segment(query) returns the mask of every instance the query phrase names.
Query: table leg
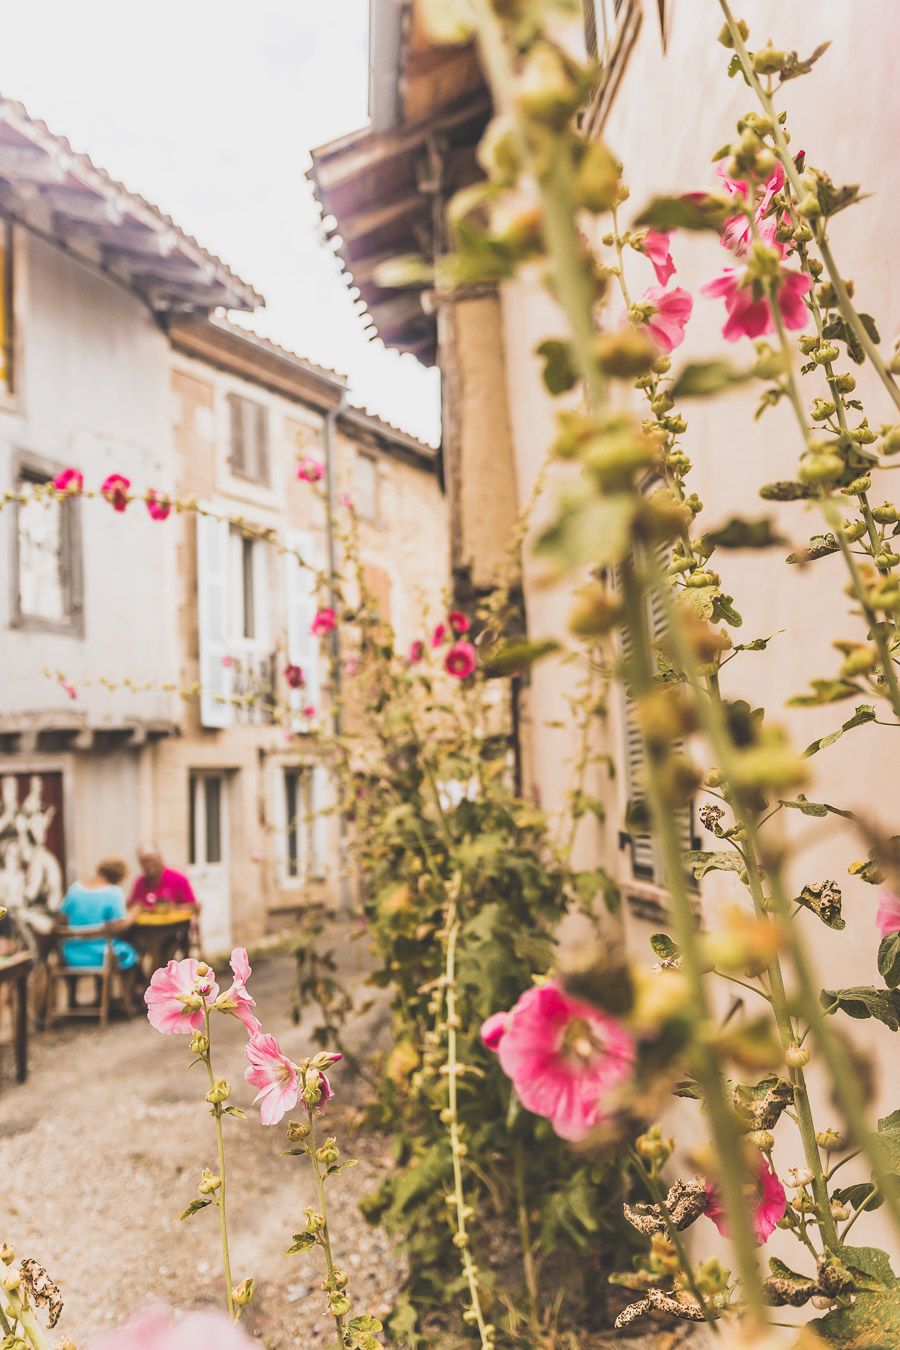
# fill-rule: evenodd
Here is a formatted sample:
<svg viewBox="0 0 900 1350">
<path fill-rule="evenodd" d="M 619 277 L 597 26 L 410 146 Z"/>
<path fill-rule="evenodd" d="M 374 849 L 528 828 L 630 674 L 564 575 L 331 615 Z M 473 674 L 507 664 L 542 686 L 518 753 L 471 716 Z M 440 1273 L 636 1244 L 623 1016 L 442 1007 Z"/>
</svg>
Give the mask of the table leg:
<svg viewBox="0 0 900 1350">
<path fill-rule="evenodd" d="M 27 1075 L 28 1030 L 28 1003 L 27 999 L 28 977 L 27 973 L 16 981 L 16 1001 L 17 1009 L 15 1050 L 16 1048 L 16 1064 L 17 1080 L 20 1084 L 25 1082 Z"/>
</svg>

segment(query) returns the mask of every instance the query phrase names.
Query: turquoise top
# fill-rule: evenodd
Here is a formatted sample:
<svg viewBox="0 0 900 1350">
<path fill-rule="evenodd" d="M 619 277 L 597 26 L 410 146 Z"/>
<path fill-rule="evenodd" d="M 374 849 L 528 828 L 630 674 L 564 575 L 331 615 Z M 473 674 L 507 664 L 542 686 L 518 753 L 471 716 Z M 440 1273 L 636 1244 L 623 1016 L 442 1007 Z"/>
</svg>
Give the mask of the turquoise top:
<svg viewBox="0 0 900 1350">
<path fill-rule="evenodd" d="M 126 903 L 122 888 L 111 884 L 93 890 L 76 881 L 69 889 L 61 906 L 72 928 L 87 927 L 126 917 Z M 61 947 L 66 966 L 99 968 L 103 965 L 107 940 L 101 939 L 86 941 L 65 941 Z M 137 962 L 137 952 L 128 942 L 114 938 L 113 947 L 120 969 L 129 969 Z"/>
</svg>

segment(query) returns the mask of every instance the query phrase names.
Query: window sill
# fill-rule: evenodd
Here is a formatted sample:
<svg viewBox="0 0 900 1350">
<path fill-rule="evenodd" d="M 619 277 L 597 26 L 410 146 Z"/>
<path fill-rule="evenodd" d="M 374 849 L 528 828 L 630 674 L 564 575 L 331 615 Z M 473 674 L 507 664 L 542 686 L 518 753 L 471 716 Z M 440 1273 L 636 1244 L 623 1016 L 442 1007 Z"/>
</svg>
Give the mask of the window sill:
<svg viewBox="0 0 900 1350">
<path fill-rule="evenodd" d="M 667 924 L 671 922 L 671 915 L 668 890 L 656 884 L 639 880 L 630 877 L 621 882 L 621 887 L 631 914 L 637 919 L 645 922 L 657 924 Z M 699 927 L 702 921 L 702 915 L 699 893 L 691 895 L 692 911 Z"/>
</svg>

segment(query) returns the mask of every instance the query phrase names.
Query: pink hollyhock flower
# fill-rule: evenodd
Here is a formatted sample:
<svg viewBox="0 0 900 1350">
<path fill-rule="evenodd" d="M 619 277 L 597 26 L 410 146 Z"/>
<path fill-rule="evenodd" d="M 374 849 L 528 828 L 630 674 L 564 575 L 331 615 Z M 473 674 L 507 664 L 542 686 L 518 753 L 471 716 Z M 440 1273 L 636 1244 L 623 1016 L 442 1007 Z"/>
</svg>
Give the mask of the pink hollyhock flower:
<svg viewBox="0 0 900 1350">
<path fill-rule="evenodd" d="M 408 660 L 409 664 L 416 664 L 422 661 L 425 649 L 424 644 L 421 640 L 417 639 L 411 643 L 408 654 Z"/>
<path fill-rule="evenodd" d="M 124 1328 L 119 1328 L 93 1345 L 93 1350 L 250 1350 L 256 1343 L 245 1335 L 238 1325 L 223 1313 L 216 1310 L 195 1311 L 176 1323 L 171 1312 L 164 1308 L 150 1308 Z"/>
<path fill-rule="evenodd" d="M 646 256 L 653 266 L 659 286 L 664 287 L 676 270 L 670 251 L 670 233 L 651 229 L 646 234 L 638 246 L 639 250 Z"/>
<path fill-rule="evenodd" d="M 291 689 L 302 689 L 305 685 L 305 677 L 302 669 L 298 664 L 289 663 L 284 669 L 284 676 L 287 683 Z"/>
<path fill-rule="evenodd" d="M 447 626 L 443 623 L 439 623 L 433 631 L 431 642 L 432 648 L 436 648 L 443 644 L 447 635 Z"/>
<path fill-rule="evenodd" d="M 447 672 L 457 678 L 464 679 L 472 675 L 476 669 L 477 661 L 476 651 L 472 643 L 461 641 L 451 646 L 447 652 L 444 662 L 444 667 Z"/>
<path fill-rule="evenodd" d="M 359 673 L 360 667 L 360 662 L 358 658 L 354 656 L 349 656 L 344 663 L 344 671 L 347 676 L 351 678 L 355 677 Z"/>
<path fill-rule="evenodd" d="M 527 990 L 508 1014 L 495 1014 L 482 1025 L 484 1044 L 497 1051 L 502 1069 L 512 1081 L 523 1107 L 549 1119 L 558 1136 L 574 1142 L 584 1139 L 609 1115 L 608 1099 L 613 1090 L 631 1075 L 635 1052 L 633 1038 L 619 1021 L 600 1009 L 568 996 L 556 981 Z"/>
<path fill-rule="evenodd" d="M 69 467 L 62 471 L 52 480 L 54 488 L 61 492 L 65 492 L 72 496 L 83 492 L 84 482 L 83 474 L 79 470 Z"/>
<path fill-rule="evenodd" d="M 453 611 L 448 614 L 448 622 L 452 631 L 456 636 L 460 636 L 470 630 L 470 622 L 464 613 Z"/>
<path fill-rule="evenodd" d="M 261 1022 L 251 1010 L 256 1006 L 255 1001 L 247 991 L 246 984 L 252 972 L 246 948 L 234 948 L 230 958 L 230 966 L 234 977 L 231 987 L 216 1000 L 216 1006 L 220 1011 L 232 1012 L 244 1025 L 251 1036 L 261 1031 Z"/>
<path fill-rule="evenodd" d="M 900 932 L 900 898 L 887 891 L 880 893 L 876 922 L 882 938 L 886 938 Z"/>
<path fill-rule="evenodd" d="M 685 329 L 693 308 L 692 296 L 683 288 L 677 287 L 665 292 L 662 287 L 650 287 L 637 305 L 639 309 L 647 308 L 647 317 L 641 320 L 653 339 L 663 352 L 669 353 L 683 341 Z"/>
<path fill-rule="evenodd" d="M 311 626 L 311 632 L 313 636 L 323 636 L 328 634 L 334 630 L 337 620 L 335 611 L 331 608 L 322 608 L 317 611 Z"/>
<path fill-rule="evenodd" d="M 312 458 L 304 458 L 299 461 L 297 472 L 298 479 L 311 483 L 319 482 L 324 476 L 325 472 L 325 465 L 321 462 Z"/>
<path fill-rule="evenodd" d="M 297 1105 L 301 1089 L 301 1080 L 296 1066 L 282 1053 L 275 1036 L 265 1033 L 252 1034 L 243 1051 L 250 1064 L 244 1075 L 246 1082 L 259 1090 L 253 1104 L 260 1102 L 260 1120 L 263 1125 L 275 1125 L 291 1110 Z"/>
<path fill-rule="evenodd" d="M 117 512 L 124 512 L 128 504 L 128 493 L 132 487 L 129 479 L 118 473 L 108 475 L 102 485 L 100 491 Z"/>
<path fill-rule="evenodd" d="M 746 254 L 752 240 L 753 231 L 749 218 L 742 213 L 725 221 L 721 243 L 739 256 Z M 756 224 L 760 225 L 764 218 L 773 198 L 784 186 L 784 168 L 779 162 L 771 176 L 767 179 L 754 213 Z M 750 185 L 744 180 L 731 180 L 726 174 L 724 166 L 719 164 L 716 171 L 721 178 L 728 194 L 733 197 L 739 196 L 747 201 Z"/>
<path fill-rule="evenodd" d="M 221 664 L 225 668 L 232 668 L 235 663 L 234 658 L 230 655 L 226 655 L 222 657 Z"/>
<path fill-rule="evenodd" d="M 354 512 L 354 502 L 352 497 L 349 493 L 345 492 L 340 495 L 339 504 L 346 510 L 350 512 Z"/>
<path fill-rule="evenodd" d="M 155 489 L 150 488 L 147 493 L 146 500 L 147 510 L 153 520 L 158 521 L 163 521 L 167 519 L 172 509 L 171 501 L 167 497 L 158 495 Z"/>
<path fill-rule="evenodd" d="M 725 302 L 727 319 L 722 331 L 727 340 L 736 341 L 742 336 L 755 338 L 775 331 L 775 324 L 769 301 L 758 279 L 729 267 L 713 280 L 701 287 L 701 293 L 708 298 L 722 298 Z M 803 298 L 811 286 L 811 279 L 804 274 L 783 270 L 778 286 L 777 301 L 784 324 L 788 329 L 797 330 L 806 327 L 809 316 Z"/>
<path fill-rule="evenodd" d="M 59 684 L 64 693 L 72 700 L 77 700 L 77 692 L 74 686 L 61 677 L 59 680 Z"/>
<path fill-rule="evenodd" d="M 302 716 L 307 720 L 311 721 L 316 718 L 317 711 L 315 705 L 311 704 L 307 704 L 302 709 Z"/>
<path fill-rule="evenodd" d="M 156 970 L 144 995 L 149 1023 L 162 1034 L 188 1033 L 201 1028 L 204 1022 L 204 1002 L 210 1006 L 218 997 L 219 991 L 214 972 L 205 964 L 191 958 L 178 961 L 170 960 L 165 967 Z"/>
<path fill-rule="evenodd" d="M 786 1194 L 781 1182 L 764 1158 L 760 1157 L 757 1175 L 757 1184 L 753 1199 L 754 1207 L 753 1221 L 758 1246 L 764 1244 L 785 1214 L 787 1205 Z M 707 1200 L 706 1215 L 715 1225 L 722 1236 L 728 1237 L 727 1219 L 718 1188 L 711 1183 L 707 1183 Z"/>
</svg>

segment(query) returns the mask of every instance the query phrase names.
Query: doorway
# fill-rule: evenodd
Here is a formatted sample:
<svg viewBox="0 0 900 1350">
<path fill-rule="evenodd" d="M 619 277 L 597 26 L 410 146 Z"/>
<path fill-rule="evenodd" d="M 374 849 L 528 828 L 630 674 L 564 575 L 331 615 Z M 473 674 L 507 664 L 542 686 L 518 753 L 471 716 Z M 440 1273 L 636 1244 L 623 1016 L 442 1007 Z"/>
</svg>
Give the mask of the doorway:
<svg viewBox="0 0 900 1350">
<path fill-rule="evenodd" d="M 228 775 L 220 771 L 195 770 L 190 772 L 189 791 L 189 877 L 202 908 L 201 931 L 203 950 L 210 954 L 229 951 L 231 946 L 231 906 L 228 861 Z"/>
</svg>

